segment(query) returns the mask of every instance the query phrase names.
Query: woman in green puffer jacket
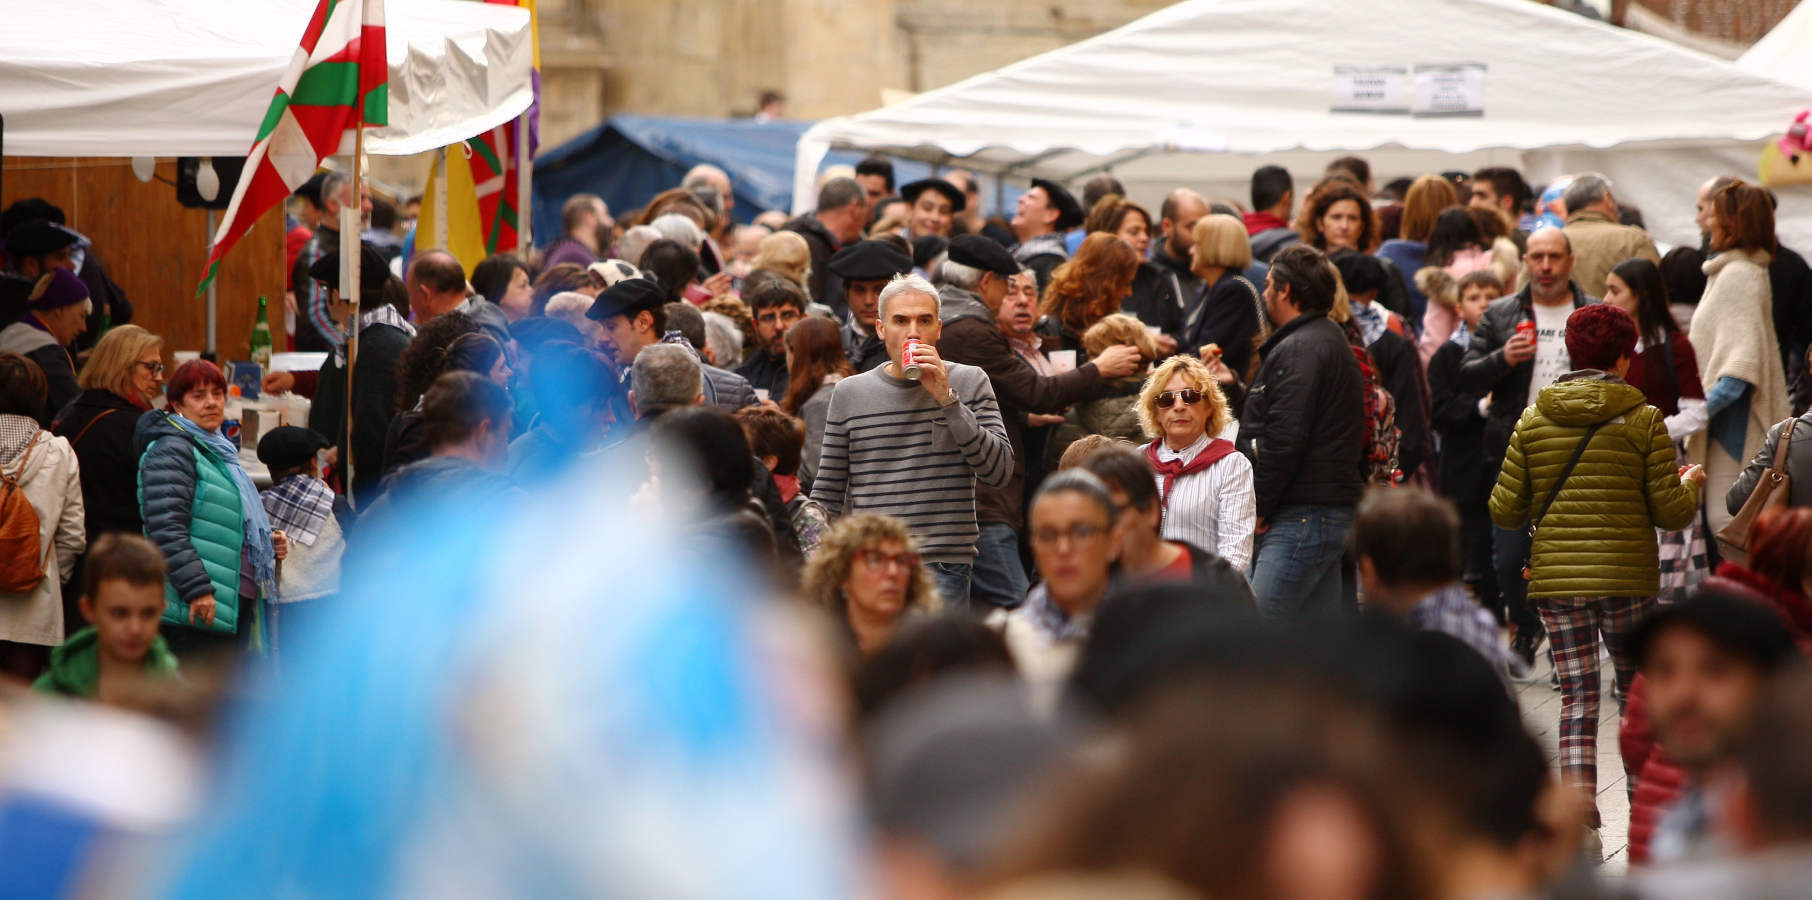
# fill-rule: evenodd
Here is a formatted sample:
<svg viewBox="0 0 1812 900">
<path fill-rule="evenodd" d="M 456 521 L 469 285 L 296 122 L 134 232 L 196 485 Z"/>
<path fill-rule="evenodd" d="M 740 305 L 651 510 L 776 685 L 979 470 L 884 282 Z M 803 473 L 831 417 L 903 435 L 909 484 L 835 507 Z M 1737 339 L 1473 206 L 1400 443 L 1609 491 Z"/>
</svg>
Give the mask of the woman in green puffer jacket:
<svg viewBox="0 0 1812 900">
<path fill-rule="evenodd" d="M 1574 370 L 1543 390 L 1516 426 L 1489 504 L 1492 518 L 1502 528 L 1519 528 L 1535 518 L 1528 595 L 1546 629 L 1563 694 L 1559 738 L 1563 780 L 1586 789 L 1588 800 L 1596 794 L 1596 737 L 1599 707 L 1598 639 L 1601 633 L 1612 657 L 1620 703 L 1635 673 L 1624 647 L 1625 634 L 1654 607 L 1660 583 L 1656 527 L 1677 531 L 1697 515 L 1705 474 L 1699 465 L 1679 471 L 1661 410 L 1647 404 L 1643 392 L 1621 379 L 1634 353 L 1637 329 L 1627 313 L 1606 304 L 1578 308 L 1566 320 L 1565 344 Z M 1575 466 L 1560 484 L 1567 463 L 1590 437 Z M 1599 824 L 1594 806 L 1591 826 Z"/>
</svg>

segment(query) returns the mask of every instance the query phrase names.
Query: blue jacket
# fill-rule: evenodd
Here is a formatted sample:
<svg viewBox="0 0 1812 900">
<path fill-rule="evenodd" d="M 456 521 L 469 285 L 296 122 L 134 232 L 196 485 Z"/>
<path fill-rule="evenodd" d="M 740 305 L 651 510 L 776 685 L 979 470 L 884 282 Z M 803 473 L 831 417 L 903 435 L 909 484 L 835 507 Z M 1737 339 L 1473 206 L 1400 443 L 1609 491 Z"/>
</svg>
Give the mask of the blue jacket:
<svg viewBox="0 0 1812 900">
<path fill-rule="evenodd" d="M 134 443 L 140 454 L 138 496 L 146 534 L 163 552 L 168 568 L 164 621 L 188 626 L 189 602 L 211 593 L 216 601 L 216 618 L 209 630 L 234 634 L 238 625 L 244 529 L 239 492 L 225 462 L 218 459 L 159 409 L 141 415 L 134 433 Z"/>
</svg>

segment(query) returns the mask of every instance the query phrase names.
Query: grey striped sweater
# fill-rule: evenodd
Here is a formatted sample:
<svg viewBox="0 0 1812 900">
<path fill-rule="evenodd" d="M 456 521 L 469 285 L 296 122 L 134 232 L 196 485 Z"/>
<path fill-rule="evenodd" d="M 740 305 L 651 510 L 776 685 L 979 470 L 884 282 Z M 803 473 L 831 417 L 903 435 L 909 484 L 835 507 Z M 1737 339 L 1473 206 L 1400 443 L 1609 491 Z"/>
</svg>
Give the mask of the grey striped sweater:
<svg viewBox="0 0 1812 900">
<path fill-rule="evenodd" d="M 960 401 L 943 410 L 919 384 L 888 375 L 885 366 L 841 380 L 832 388 L 812 495 L 834 518 L 853 512 L 876 512 L 903 519 L 917 539 L 925 562 L 971 563 L 978 534 L 975 504 L 975 481 L 999 487 L 1012 476 L 1012 453 L 992 387 L 983 369 L 946 361 L 950 384 Z"/>
</svg>

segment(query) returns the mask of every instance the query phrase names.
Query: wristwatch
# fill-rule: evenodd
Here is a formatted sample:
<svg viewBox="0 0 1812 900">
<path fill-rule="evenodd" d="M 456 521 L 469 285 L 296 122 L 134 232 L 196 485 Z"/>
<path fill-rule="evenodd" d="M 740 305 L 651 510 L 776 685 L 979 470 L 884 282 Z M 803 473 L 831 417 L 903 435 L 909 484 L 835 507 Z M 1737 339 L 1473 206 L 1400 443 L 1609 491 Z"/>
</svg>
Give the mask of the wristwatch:
<svg viewBox="0 0 1812 900">
<path fill-rule="evenodd" d="M 938 401 L 939 408 L 945 408 L 958 402 L 958 398 L 953 389 L 947 388 L 945 396 Z"/>
</svg>

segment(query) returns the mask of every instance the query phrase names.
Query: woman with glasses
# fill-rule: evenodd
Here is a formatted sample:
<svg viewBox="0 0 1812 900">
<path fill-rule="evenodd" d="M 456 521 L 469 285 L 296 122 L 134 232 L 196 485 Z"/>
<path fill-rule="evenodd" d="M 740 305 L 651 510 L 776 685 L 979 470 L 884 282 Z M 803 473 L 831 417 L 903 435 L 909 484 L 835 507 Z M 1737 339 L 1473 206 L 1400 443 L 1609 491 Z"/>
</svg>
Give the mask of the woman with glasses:
<svg viewBox="0 0 1812 900">
<path fill-rule="evenodd" d="M 165 369 L 162 338 L 136 325 L 121 325 L 108 330 L 96 343 L 76 382 L 82 392 L 54 419 L 50 431 L 69 440 L 79 462 L 89 544 L 102 533 L 117 531 L 140 534 L 143 526 L 138 503 L 136 480 L 139 458 L 133 443 L 133 429 L 142 414 L 151 409 L 161 390 Z"/>
<path fill-rule="evenodd" d="M 1029 536 L 1036 569 L 1042 579 L 1018 608 L 998 614 L 1004 637 L 1023 675 L 1042 699 L 1052 698 L 1075 664 L 1077 653 L 1087 636 L 1093 614 L 1109 590 L 1121 543 L 1118 514 L 1108 489 L 1099 478 L 1082 468 L 1063 469 L 1044 480 L 1033 500 L 1029 520 Z"/>
<path fill-rule="evenodd" d="M 902 620 L 907 616 L 934 613 L 941 605 L 930 573 L 920 561 L 917 543 L 900 519 L 873 513 L 856 513 L 839 520 L 822 539 L 806 566 L 802 583 L 806 595 L 832 616 L 864 657 L 885 646 Z"/>
<path fill-rule="evenodd" d="M 1177 356 L 1160 365 L 1146 381 L 1138 400 L 1139 419 L 1149 442 L 1140 448 L 1156 476 L 1162 513 L 1161 537 L 1199 547 L 1223 558 L 1238 571 L 1247 571 L 1254 546 L 1255 502 L 1252 467 L 1248 459 L 1234 449 L 1233 438 L 1237 428 L 1211 369 L 1195 357 Z"/>
</svg>

